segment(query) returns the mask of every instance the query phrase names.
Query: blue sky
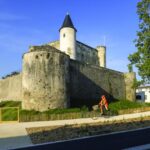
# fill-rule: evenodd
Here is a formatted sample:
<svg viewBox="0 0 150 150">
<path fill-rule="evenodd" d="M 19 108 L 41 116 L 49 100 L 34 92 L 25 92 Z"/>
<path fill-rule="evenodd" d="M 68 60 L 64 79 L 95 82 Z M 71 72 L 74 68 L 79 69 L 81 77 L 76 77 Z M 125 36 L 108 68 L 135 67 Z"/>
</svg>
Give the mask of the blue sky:
<svg viewBox="0 0 150 150">
<path fill-rule="evenodd" d="M 59 33 L 58 31 L 62 23 L 67 12 L 70 14 L 73 22 L 78 31 L 77 34 L 77 40 L 78 40 L 87 44 L 94 47 L 104 44 L 104 36 L 105 38 L 105 44 L 107 48 L 107 67 L 116 70 L 124 72 L 128 71 L 127 67 L 128 61 L 127 56 L 137 50 L 136 49 L 133 42 L 136 37 L 136 32 L 138 29 L 138 25 L 139 21 L 136 12 L 137 8 L 136 7 L 138 0 L 0 0 L 0 77 L 8 74 L 13 71 L 21 71 L 22 67 L 22 57 L 23 53 L 27 52 L 30 45 L 39 45 L 44 44 L 51 41 L 59 39 Z"/>
</svg>

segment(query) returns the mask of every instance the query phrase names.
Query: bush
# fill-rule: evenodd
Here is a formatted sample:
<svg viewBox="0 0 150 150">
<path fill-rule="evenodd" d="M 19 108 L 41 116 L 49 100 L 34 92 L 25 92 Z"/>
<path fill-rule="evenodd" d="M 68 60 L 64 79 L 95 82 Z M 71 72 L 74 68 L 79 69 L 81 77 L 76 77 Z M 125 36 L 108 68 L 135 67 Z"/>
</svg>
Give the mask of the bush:
<svg viewBox="0 0 150 150">
<path fill-rule="evenodd" d="M 117 100 L 119 101 L 115 101 L 109 104 L 109 107 L 110 111 L 114 113 L 115 114 L 119 114 L 117 113 L 121 110 L 129 109 L 138 108 L 149 106 L 150 106 L 150 104 L 135 102 L 134 102 L 126 100 Z"/>
</svg>

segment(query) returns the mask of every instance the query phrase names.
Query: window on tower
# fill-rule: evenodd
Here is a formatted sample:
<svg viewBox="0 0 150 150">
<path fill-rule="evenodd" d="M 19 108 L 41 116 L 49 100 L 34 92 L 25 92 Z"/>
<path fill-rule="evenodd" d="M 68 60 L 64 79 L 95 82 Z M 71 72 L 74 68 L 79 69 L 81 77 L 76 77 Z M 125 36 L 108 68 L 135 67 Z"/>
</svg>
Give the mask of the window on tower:
<svg viewBox="0 0 150 150">
<path fill-rule="evenodd" d="M 65 36 L 65 32 L 63 35 L 64 39 L 66 35 Z"/>
</svg>

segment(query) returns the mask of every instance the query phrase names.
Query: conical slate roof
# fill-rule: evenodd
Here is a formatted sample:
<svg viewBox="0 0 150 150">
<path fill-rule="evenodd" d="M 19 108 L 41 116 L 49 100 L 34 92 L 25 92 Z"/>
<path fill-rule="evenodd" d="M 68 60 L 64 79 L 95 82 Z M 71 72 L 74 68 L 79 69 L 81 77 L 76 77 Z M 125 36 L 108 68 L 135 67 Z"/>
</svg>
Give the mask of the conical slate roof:
<svg viewBox="0 0 150 150">
<path fill-rule="evenodd" d="M 72 28 L 76 31 L 77 31 L 72 22 L 71 18 L 69 14 L 68 13 L 65 17 L 64 21 L 59 31 L 63 28 L 66 27 Z"/>
</svg>

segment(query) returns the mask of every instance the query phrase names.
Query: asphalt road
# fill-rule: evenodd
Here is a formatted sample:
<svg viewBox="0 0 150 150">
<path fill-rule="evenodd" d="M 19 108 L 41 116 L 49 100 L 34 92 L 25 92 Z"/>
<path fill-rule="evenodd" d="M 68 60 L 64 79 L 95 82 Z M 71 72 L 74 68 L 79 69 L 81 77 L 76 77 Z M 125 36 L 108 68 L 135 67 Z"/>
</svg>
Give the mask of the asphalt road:
<svg viewBox="0 0 150 150">
<path fill-rule="evenodd" d="M 89 138 L 80 139 L 63 142 L 59 142 L 57 143 L 40 145 L 31 147 L 17 149 L 20 150 L 118 150 L 130 147 L 147 144 L 150 143 L 150 128 L 146 129 L 145 129 L 133 131 L 120 133 L 107 135 L 101 136 L 97 136 Z"/>
</svg>

